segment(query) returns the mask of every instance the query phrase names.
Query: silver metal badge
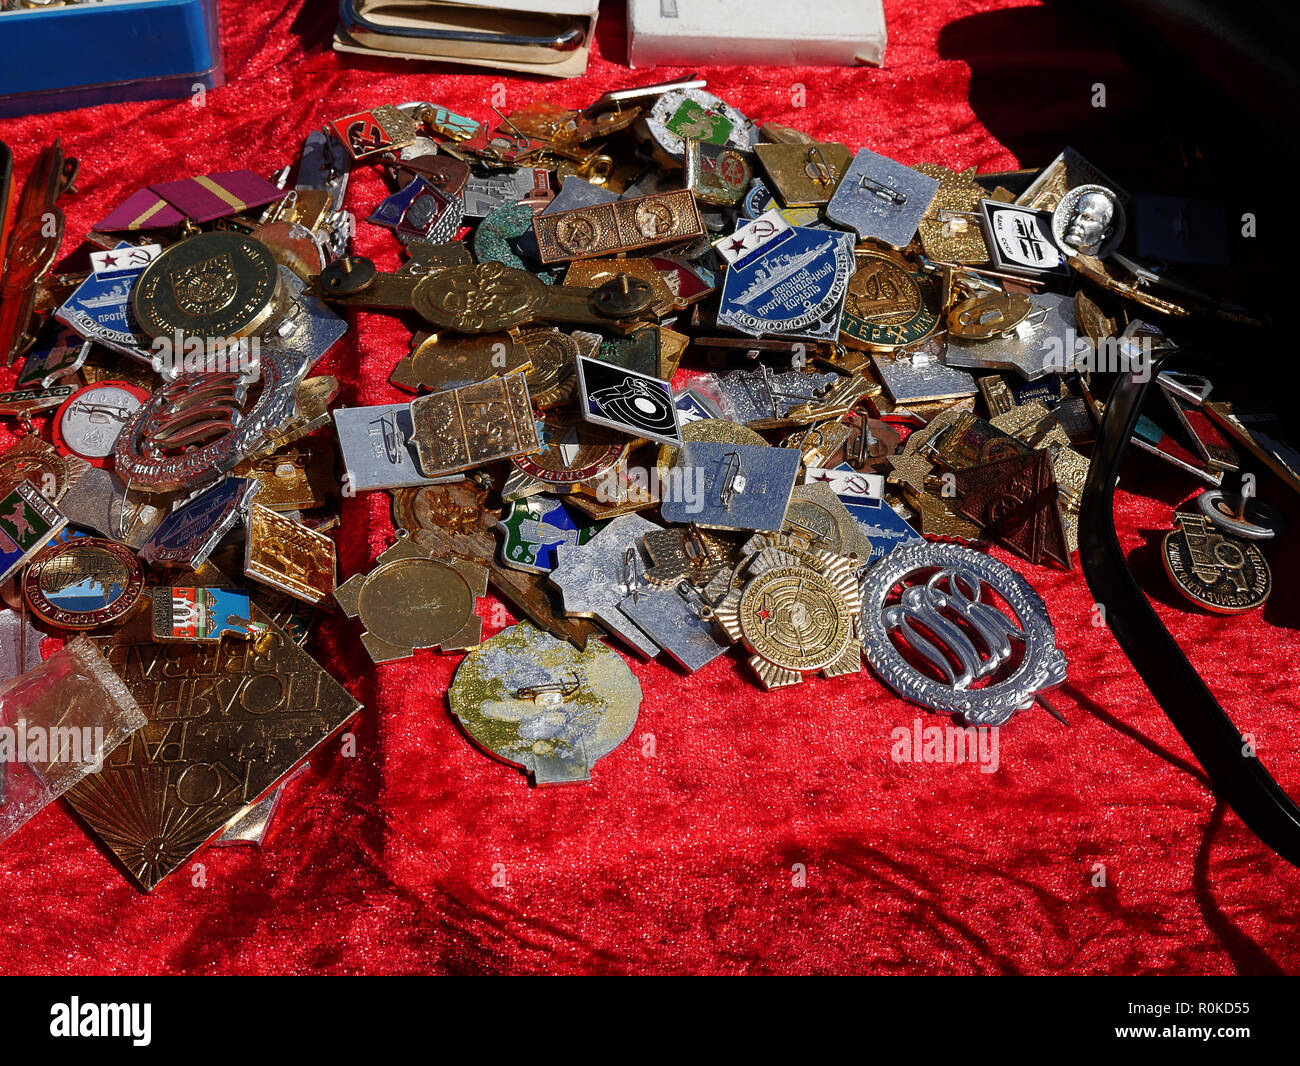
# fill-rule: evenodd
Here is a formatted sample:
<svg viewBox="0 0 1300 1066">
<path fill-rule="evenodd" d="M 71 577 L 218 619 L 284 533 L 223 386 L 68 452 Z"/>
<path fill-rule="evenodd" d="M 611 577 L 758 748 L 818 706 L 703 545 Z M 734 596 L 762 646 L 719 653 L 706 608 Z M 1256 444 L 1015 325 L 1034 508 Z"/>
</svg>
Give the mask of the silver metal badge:
<svg viewBox="0 0 1300 1066">
<path fill-rule="evenodd" d="M 623 600 L 618 609 L 625 614 L 679 664 L 689 671 L 697 671 L 727 651 L 732 644 L 723 638 L 714 622 L 701 612 L 709 613 L 699 593 L 687 581 L 674 586 L 646 588 Z"/>
<path fill-rule="evenodd" d="M 339 445 L 344 460 L 349 488 L 356 491 L 417 487 L 461 480 L 463 475 L 435 478 L 425 477 L 421 471 L 412 443 L 413 425 L 409 404 L 401 403 L 353 408 L 338 408 L 333 411 Z"/>
<path fill-rule="evenodd" d="M 661 514 L 665 521 L 677 524 L 694 523 L 703 528 L 734 529 L 753 531 L 777 531 L 782 528 L 801 461 L 801 454 L 797 449 L 698 441 L 683 444 L 673 470 L 680 470 L 696 491 L 665 493 L 661 503 Z"/>
<path fill-rule="evenodd" d="M 1046 292 L 1030 296 L 1033 307 L 1029 315 L 1014 327 L 984 340 L 967 340 L 950 336 L 945 359 L 950 367 L 1015 371 L 1028 380 L 1035 380 L 1051 373 L 1066 373 L 1075 369 L 1079 359 L 1091 352 L 1090 341 L 1077 335 L 1073 299 L 1067 296 Z"/>
<path fill-rule="evenodd" d="M 940 182 L 894 160 L 863 148 L 858 151 L 825 210 L 826 216 L 833 222 L 856 231 L 861 238 L 873 238 L 897 248 L 903 248 L 912 240 L 940 186 Z"/>
<path fill-rule="evenodd" d="M 659 645 L 618 609 L 624 600 L 639 593 L 645 582 L 646 558 L 640 541 L 646 534 L 660 528 L 636 513 L 614 518 L 599 534 L 582 546 L 560 544 L 556 546 L 556 565 L 550 576 L 550 583 L 560 590 L 565 614 L 595 618 L 642 654 L 652 658 L 659 653 Z"/>
<path fill-rule="evenodd" d="M 1023 577 L 994 558 L 958 545 L 921 541 L 900 545 L 873 566 L 861 582 L 864 657 L 881 680 L 905 699 L 939 712 L 959 714 L 971 725 L 996 726 L 1005 723 L 1016 711 L 1029 707 L 1040 692 L 1065 681 L 1067 660 L 1055 645 L 1053 628 L 1043 601 Z M 1010 609 L 1010 615 L 985 594 L 986 586 Z M 914 658 L 929 664 L 929 670 L 913 665 Z"/>
</svg>

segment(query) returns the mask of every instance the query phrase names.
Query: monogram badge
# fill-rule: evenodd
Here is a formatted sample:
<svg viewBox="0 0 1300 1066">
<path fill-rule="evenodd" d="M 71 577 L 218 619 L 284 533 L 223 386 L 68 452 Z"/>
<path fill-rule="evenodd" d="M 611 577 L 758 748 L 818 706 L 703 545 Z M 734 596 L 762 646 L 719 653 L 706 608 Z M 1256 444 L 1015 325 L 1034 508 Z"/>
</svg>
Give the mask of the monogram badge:
<svg viewBox="0 0 1300 1066">
<path fill-rule="evenodd" d="M 1065 681 L 1066 658 L 1055 646 L 1053 627 L 1041 598 L 1019 574 L 989 556 L 957 545 L 921 541 L 900 545 L 869 569 L 862 583 L 863 654 L 880 679 L 905 699 L 944 713 L 960 714 L 973 726 L 996 726 L 1004 723 L 1018 710 L 1027 708 L 1041 692 Z"/>
</svg>

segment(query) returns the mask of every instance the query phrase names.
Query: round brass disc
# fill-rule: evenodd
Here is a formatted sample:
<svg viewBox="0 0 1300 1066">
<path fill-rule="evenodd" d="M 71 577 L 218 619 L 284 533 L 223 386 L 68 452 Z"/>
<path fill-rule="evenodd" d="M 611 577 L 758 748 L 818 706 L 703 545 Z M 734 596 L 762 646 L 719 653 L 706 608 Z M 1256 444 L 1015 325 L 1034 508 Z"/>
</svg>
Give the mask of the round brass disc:
<svg viewBox="0 0 1300 1066">
<path fill-rule="evenodd" d="M 178 329 L 184 336 L 210 338 L 240 338 L 252 335 L 269 322 L 277 312 L 280 276 L 278 265 L 270 250 L 260 241 L 230 231 L 216 231 L 195 235 L 168 248 L 143 271 L 132 293 L 133 308 L 142 329 L 152 337 L 172 337 Z"/>
<path fill-rule="evenodd" d="M 454 569 L 434 560 L 419 558 L 405 558 L 386 563 L 372 572 L 362 589 L 358 605 L 358 612 L 367 631 L 387 643 L 400 647 L 423 648 L 436 646 L 460 632 L 468 622 L 476 603 L 468 582 Z"/>
<path fill-rule="evenodd" d="M 780 667 L 805 673 L 819 670 L 840 658 L 853 636 L 853 616 L 842 595 L 825 577 L 813 570 L 799 566 L 781 566 L 761 574 L 746 587 L 739 604 L 739 621 L 745 643 L 756 654 Z"/>
</svg>

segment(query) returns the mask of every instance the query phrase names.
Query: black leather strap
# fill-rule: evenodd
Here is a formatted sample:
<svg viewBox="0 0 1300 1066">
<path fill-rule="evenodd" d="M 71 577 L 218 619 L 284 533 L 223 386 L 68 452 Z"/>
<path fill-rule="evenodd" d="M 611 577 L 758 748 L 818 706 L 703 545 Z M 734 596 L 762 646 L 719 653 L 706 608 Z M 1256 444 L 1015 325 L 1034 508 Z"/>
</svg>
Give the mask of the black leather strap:
<svg viewBox="0 0 1300 1066">
<path fill-rule="evenodd" d="M 1139 675 L 1207 773 L 1214 790 L 1268 846 L 1292 864 L 1300 866 L 1300 809 L 1255 756 L 1245 755 L 1242 736 L 1159 619 L 1128 568 L 1113 526 L 1114 487 L 1146 393 L 1170 354 L 1157 358 L 1146 380 L 1121 376 L 1107 403 L 1081 505 L 1079 543 L 1082 569 L 1094 599 L 1105 607 L 1107 625 Z"/>
</svg>

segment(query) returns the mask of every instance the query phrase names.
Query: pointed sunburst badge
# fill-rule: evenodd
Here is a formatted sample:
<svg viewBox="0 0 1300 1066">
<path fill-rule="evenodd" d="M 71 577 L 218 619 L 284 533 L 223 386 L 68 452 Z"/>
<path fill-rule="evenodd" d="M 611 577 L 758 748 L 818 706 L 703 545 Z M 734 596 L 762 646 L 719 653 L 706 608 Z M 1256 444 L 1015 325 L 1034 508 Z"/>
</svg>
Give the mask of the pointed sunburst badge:
<svg viewBox="0 0 1300 1066">
<path fill-rule="evenodd" d="M 767 689 L 799 684 L 807 674 L 819 673 L 826 678 L 859 672 L 862 664 L 859 634 L 860 595 L 855 575 L 861 561 L 821 551 L 767 545 L 751 555 L 741 567 L 741 577 L 714 610 L 715 619 L 733 641 L 742 643 L 751 654 L 749 663 Z"/>
</svg>

